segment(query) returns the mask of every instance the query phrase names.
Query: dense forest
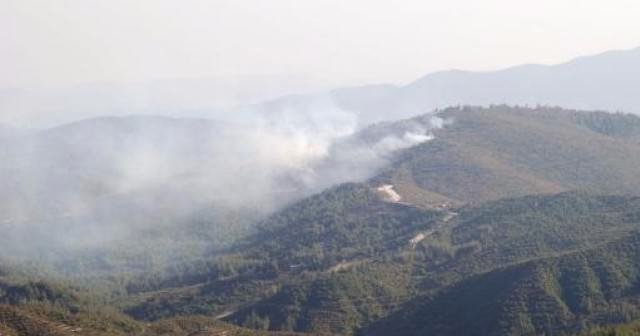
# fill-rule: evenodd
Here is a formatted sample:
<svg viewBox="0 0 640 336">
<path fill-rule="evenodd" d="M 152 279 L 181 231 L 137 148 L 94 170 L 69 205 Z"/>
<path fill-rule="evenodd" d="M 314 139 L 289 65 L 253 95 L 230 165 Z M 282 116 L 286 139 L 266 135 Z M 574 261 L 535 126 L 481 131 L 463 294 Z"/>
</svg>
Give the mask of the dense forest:
<svg viewBox="0 0 640 336">
<path fill-rule="evenodd" d="M 138 248 L 154 247 L 137 256 L 137 250 L 87 254 L 44 269 L 37 260 L 27 263 L 5 257 L 0 266 L 0 332 L 4 335 L 260 335 L 301 333 L 355 335 L 634 335 L 638 329 L 634 321 L 640 319 L 640 170 L 640 118 L 631 115 L 567 110 L 558 108 L 493 106 L 489 107 L 455 107 L 435 112 L 447 124 L 434 132 L 435 139 L 394 153 L 379 173 L 365 181 L 341 184 L 300 200 L 288 202 L 272 212 L 205 208 L 180 219 L 189 225 L 172 227 L 176 240 L 186 242 L 197 236 L 198 245 L 186 244 L 170 258 L 154 259 L 168 236 L 151 230 Z M 412 125 L 430 123 L 430 115 L 375 125 L 360 132 L 352 141 L 368 142 Z"/>
</svg>

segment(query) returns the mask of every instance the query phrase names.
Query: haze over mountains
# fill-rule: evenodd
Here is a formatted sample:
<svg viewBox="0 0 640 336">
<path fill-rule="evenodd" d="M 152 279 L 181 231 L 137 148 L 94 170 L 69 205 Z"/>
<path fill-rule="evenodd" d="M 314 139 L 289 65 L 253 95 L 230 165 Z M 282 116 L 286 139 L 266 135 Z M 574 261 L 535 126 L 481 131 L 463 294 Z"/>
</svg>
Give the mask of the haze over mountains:
<svg viewBox="0 0 640 336">
<path fill-rule="evenodd" d="M 350 335 L 551 335 L 579 333 L 598 326 L 631 322 L 640 318 L 640 48 L 581 58 L 556 66 L 527 65 L 490 73 L 451 71 L 428 75 L 406 86 L 376 85 L 277 98 L 265 93 L 212 109 L 202 90 L 192 94 L 206 99 L 202 113 L 210 118 L 184 117 L 191 111 L 188 85 L 178 84 L 146 110 L 160 115 L 120 115 L 137 102 L 125 101 L 112 116 L 86 118 L 43 128 L 0 127 L 0 333 L 11 335 L 271 335 L 275 332 Z M 106 113 L 101 105 L 83 115 L 80 108 L 48 116 L 71 103 L 65 99 L 54 110 L 37 102 L 31 116 L 46 124 Z M 13 93 L 6 91 L 0 100 L 15 102 Z M 124 96 L 109 93 L 106 102 L 112 103 Z M 92 101 L 82 90 L 71 95 Z"/>
<path fill-rule="evenodd" d="M 183 249 L 211 249 L 226 246 L 225 237 L 242 233 L 251 220 L 272 212 L 293 201 L 335 184 L 369 178 L 386 163 L 393 152 L 430 140 L 431 129 L 442 127 L 439 121 L 407 125 L 394 132 L 367 138 L 366 142 L 354 138 L 355 125 L 327 115 L 315 115 L 317 120 L 307 121 L 283 114 L 277 120 L 236 123 L 199 119 L 140 116 L 87 119 L 53 128 L 22 133 L 9 132 L 0 146 L 1 167 L 0 194 L 0 222 L 4 231 L 1 250 L 4 256 L 57 259 L 57 254 L 86 255 L 104 249 L 121 249 L 123 242 L 129 252 L 142 246 L 147 237 L 174 240 L 163 244 L 163 253 L 156 252 L 155 257 L 179 255 Z M 196 220 L 204 227 L 187 229 Z"/>
<path fill-rule="evenodd" d="M 212 117 L 235 106 L 255 103 L 293 93 L 308 93 L 328 89 L 329 83 L 300 76 L 264 76 L 181 78 L 125 83 L 100 82 L 80 84 L 63 87 L 15 88 L 0 89 L 0 123 L 7 123 L 17 126 L 41 128 L 54 126 L 83 119 L 105 116 L 117 116 L 137 114 L 182 117 Z"/>
<path fill-rule="evenodd" d="M 586 110 L 622 111 L 629 113 L 640 113 L 640 104 L 637 98 L 640 92 L 640 48 L 630 50 L 613 51 L 593 56 L 580 57 L 566 63 L 555 65 L 523 65 L 498 71 L 482 72 L 474 72 L 458 70 L 445 71 L 429 74 L 407 85 L 402 86 L 378 85 L 339 89 L 328 94 L 342 107 L 375 121 L 404 118 L 441 108 L 458 105 L 480 105 L 501 104 L 534 106 L 539 105 L 547 105 Z"/>
<path fill-rule="evenodd" d="M 498 104 L 521 105 L 547 105 L 584 110 L 601 110 L 640 113 L 639 93 L 640 81 L 640 48 L 628 50 L 610 51 L 597 55 L 580 57 L 562 64 L 544 65 L 527 64 L 497 71 L 477 72 L 458 70 L 443 71 L 429 74 L 409 84 L 400 86 L 387 84 L 340 88 L 324 92 L 329 86 L 320 81 L 298 77 L 257 76 L 253 77 L 161 80 L 147 83 L 113 84 L 103 83 L 80 85 L 63 89 L 0 89 L 0 122 L 31 126 L 51 126 L 83 118 L 129 114 L 152 114 L 179 117 L 205 117 L 217 119 L 243 119 L 254 117 L 256 112 L 260 113 L 294 109 L 299 112 L 321 108 L 330 102 L 336 108 L 356 115 L 362 126 L 384 120 L 395 120 L 409 117 L 454 105 L 481 105 Z"/>
</svg>

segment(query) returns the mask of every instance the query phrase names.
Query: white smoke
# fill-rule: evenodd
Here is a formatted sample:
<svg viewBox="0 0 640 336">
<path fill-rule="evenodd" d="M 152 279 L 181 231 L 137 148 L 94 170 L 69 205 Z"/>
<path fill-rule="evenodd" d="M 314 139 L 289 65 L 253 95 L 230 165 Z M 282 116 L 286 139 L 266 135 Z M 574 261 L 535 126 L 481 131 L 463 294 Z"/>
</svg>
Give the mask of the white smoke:
<svg viewBox="0 0 640 336">
<path fill-rule="evenodd" d="M 210 247 L 225 238 L 226 231 L 217 231 L 217 225 L 231 226 L 224 214 L 230 211 L 241 217 L 248 213 L 267 214 L 295 200 L 336 184 L 369 179 L 388 163 L 394 152 L 433 140 L 433 130 L 445 126 L 445 121 L 435 117 L 363 129 L 356 115 L 338 107 L 328 98 L 303 105 L 286 105 L 266 110 L 249 110 L 223 121 L 145 117 L 110 118 L 85 121 L 66 126 L 15 137 L 0 144 L 3 178 L 0 182 L 0 221 L 4 234 L 0 239 L 0 256 L 35 253 L 65 249 L 67 256 L 98 249 L 107 250 L 117 248 L 136 251 L 160 238 L 165 242 L 162 250 L 171 255 L 178 241 L 177 232 L 185 237 L 181 243 L 189 245 L 187 251 L 199 251 L 189 244 Z M 205 209 L 215 209 L 218 218 L 200 217 L 213 237 L 189 237 L 191 217 Z"/>
<path fill-rule="evenodd" d="M 410 131 L 406 131 L 401 137 L 393 136 L 389 136 L 384 138 L 374 145 L 374 150 L 379 153 L 387 154 L 395 151 L 413 146 L 433 139 L 433 135 L 424 133 L 417 133 Z"/>
<path fill-rule="evenodd" d="M 372 177 L 384 167 L 390 163 L 394 154 L 401 150 L 425 143 L 434 139 L 433 131 L 441 128 L 450 122 L 435 116 L 430 116 L 424 121 L 411 120 L 394 124 L 386 124 L 365 129 L 348 137 L 334 139 L 325 160 L 315 163 L 312 169 L 313 174 L 306 176 L 306 183 L 313 186 L 316 190 L 347 181 L 362 181 Z"/>
</svg>

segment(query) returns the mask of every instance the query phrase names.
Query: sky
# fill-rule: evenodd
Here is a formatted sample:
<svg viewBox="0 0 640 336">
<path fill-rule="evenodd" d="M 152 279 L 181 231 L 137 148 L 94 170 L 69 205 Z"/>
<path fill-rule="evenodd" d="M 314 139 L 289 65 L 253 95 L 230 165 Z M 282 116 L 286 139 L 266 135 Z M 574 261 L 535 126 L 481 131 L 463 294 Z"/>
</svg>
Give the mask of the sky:
<svg viewBox="0 0 640 336">
<path fill-rule="evenodd" d="M 380 82 L 404 83 L 430 72 L 449 69 L 492 70 L 522 63 L 559 63 L 578 56 L 593 54 L 613 49 L 626 49 L 640 46 L 640 3 L 636 0 L 541 0 L 533 1 L 507 0 L 462 1 L 400 0 L 173 0 L 0 0 L 0 88 L 50 87 L 97 81 L 126 82 L 170 78 L 193 78 L 211 76 L 282 75 L 304 76 L 346 85 Z"/>
</svg>

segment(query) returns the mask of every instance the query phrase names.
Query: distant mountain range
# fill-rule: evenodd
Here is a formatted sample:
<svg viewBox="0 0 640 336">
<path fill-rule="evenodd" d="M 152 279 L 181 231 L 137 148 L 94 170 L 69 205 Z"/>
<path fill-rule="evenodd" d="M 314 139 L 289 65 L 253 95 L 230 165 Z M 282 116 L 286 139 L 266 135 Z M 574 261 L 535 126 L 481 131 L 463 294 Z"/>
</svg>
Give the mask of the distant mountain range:
<svg viewBox="0 0 640 336">
<path fill-rule="evenodd" d="M 246 114 L 277 113 L 285 109 L 293 109 L 302 114 L 307 114 L 319 109 L 326 109 L 328 101 L 335 108 L 355 114 L 363 126 L 383 120 L 397 120 L 430 112 L 435 109 L 458 105 L 479 105 L 502 104 L 535 106 L 539 104 L 586 110 L 620 111 L 640 115 L 640 48 L 630 50 L 612 51 L 592 56 L 580 57 L 566 63 L 555 65 L 523 65 L 497 71 L 479 72 L 455 70 L 432 73 L 404 86 L 385 84 L 340 88 L 328 91 L 328 84 L 303 77 L 263 76 L 161 80 L 128 84 L 102 83 L 87 84 L 58 89 L 0 89 L 0 123 L 13 122 L 23 126 L 46 126 L 57 125 L 80 119 L 115 115 L 148 114 L 181 117 L 205 117 L 225 120 L 241 118 Z"/>
<path fill-rule="evenodd" d="M 328 89 L 330 85 L 322 81 L 298 76 L 266 76 L 211 77 L 167 79 L 124 83 L 102 82 L 88 83 L 59 87 L 0 89 L 0 123 L 8 123 L 14 126 L 37 128 L 50 127 L 84 119 L 108 116 L 143 115 L 159 115 L 177 117 L 218 117 L 233 107 L 240 105 L 252 104 L 290 94 L 305 94 Z"/>
<path fill-rule="evenodd" d="M 612 51 L 597 55 L 578 58 L 566 63 L 555 65 L 523 65 L 497 71 L 477 72 L 456 70 L 433 73 L 425 76 L 405 86 L 383 85 L 374 85 L 337 89 L 321 96 L 308 96 L 286 97 L 270 103 L 271 108 L 276 110 L 285 106 L 294 106 L 300 110 L 309 105 L 316 99 L 329 99 L 335 102 L 339 107 L 357 114 L 364 124 L 385 120 L 395 120 L 430 112 L 435 109 L 458 105 L 476 105 L 487 106 L 493 104 L 526 105 L 531 106 L 546 105 L 585 110 L 623 111 L 629 113 L 640 114 L 640 48 L 630 50 Z"/>
</svg>

